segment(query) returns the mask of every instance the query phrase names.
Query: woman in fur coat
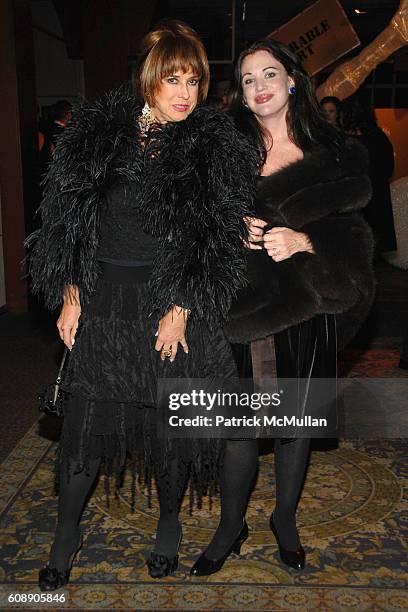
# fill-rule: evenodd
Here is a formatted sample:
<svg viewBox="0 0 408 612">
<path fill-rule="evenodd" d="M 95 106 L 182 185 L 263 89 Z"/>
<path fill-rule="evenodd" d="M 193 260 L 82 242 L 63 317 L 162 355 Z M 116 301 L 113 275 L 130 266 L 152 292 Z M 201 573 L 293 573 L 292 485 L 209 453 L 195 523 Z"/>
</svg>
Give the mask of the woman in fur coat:
<svg viewBox="0 0 408 612">
<path fill-rule="evenodd" d="M 257 173 L 258 154 L 248 152 L 247 142 L 224 113 L 200 105 L 208 91 L 209 69 L 204 47 L 194 31 L 180 22 L 171 22 L 150 33 L 145 40 L 139 78 L 140 92 L 146 103 L 142 110 L 127 85 L 107 94 L 94 104 L 86 103 L 76 109 L 58 144 L 47 178 L 45 198 L 41 206 L 42 228 L 28 238 L 30 271 L 33 291 L 42 293 L 49 308 L 63 307 L 57 324 L 61 338 L 71 352 L 63 388 L 67 395 L 59 454 L 59 495 L 58 522 L 48 565 L 39 574 L 40 589 L 53 590 L 67 584 L 73 559 L 82 542 L 79 523 L 85 502 L 103 461 L 106 475 L 113 471 L 120 477 L 127 453 L 132 457 L 133 489 L 136 469 L 142 459 L 147 480 L 154 470 L 158 486 L 160 513 L 155 546 L 147 564 L 152 577 L 158 578 L 176 571 L 182 530 L 177 516 L 188 469 L 192 490 L 199 498 L 214 481 L 221 445 L 214 440 L 162 440 L 156 433 L 157 414 L 156 397 L 158 378 L 235 377 L 236 369 L 231 349 L 222 327 L 233 298 L 245 280 L 245 216 L 251 208 Z"/>
<path fill-rule="evenodd" d="M 243 365 L 241 375 L 251 377 L 249 342 L 274 335 L 277 374 L 279 379 L 292 378 L 303 379 L 307 383 L 295 401 L 308 415 L 307 406 L 312 402 L 313 378 L 327 378 L 328 396 L 332 397 L 329 387 L 335 385 L 337 348 L 345 345 L 364 319 L 373 298 L 374 285 L 371 264 L 373 244 L 371 232 L 359 212 L 370 200 L 370 184 L 367 174 L 367 157 L 363 147 L 353 140 L 347 140 L 323 118 L 314 96 L 310 79 L 295 55 L 279 42 L 267 40 L 255 44 L 241 54 L 237 64 L 231 109 L 239 126 L 257 146 L 264 160 L 258 184 L 254 216 L 248 220 L 251 248 L 248 259 L 249 287 L 243 290 L 234 306 L 226 330 Z M 249 492 L 256 472 L 258 455 L 257 440 L 228 441 L 221 479 L 221 520 L 213 539 L 191 570 L 192 575 L 206 575 L 218 571 L 231 551 L 238 552 L 249 532 L 244 517 Z M 276 504 L 269 523 L 279 546 L 281 560 L 290 567 L 301 569 L 305 563 L 305 554 L 299 539 L 296 523 L 296 508 L 306 470 L 310 440 L 295 433 L 291 438 L 275 439 Z"/>
</svg>

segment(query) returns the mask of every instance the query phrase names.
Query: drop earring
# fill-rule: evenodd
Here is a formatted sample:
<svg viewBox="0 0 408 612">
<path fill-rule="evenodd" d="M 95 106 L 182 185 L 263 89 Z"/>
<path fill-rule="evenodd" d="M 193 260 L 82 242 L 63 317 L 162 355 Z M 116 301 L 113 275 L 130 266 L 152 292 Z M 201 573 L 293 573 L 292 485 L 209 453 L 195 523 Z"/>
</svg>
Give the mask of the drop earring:
<svg viewBox="0 0 408 612">
<path fill-rule="evenodd" d="M 295 88 L 294 84 L 291 84 L 289 88 L 289 95 L 293 96 L 295 93 Z"/>
<path fill-rule="evenodd" d="M 142 112 L 138 119 L 140 131 L 142 136 L 146 136 L 149 129 L 154 120 L 152 114 L 151 110 L 147 102 L 146 102 L 142 110 Z"/>
</svg>

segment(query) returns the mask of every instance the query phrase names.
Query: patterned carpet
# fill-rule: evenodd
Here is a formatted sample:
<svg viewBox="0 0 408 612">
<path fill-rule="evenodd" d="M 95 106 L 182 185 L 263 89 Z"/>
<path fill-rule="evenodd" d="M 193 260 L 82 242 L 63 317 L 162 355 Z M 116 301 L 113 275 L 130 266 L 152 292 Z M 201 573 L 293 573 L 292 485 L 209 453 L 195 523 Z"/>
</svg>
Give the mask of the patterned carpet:
<svg viewBox="0 0 408 612">
<path fill-rule="evenodd" d="M 214 502 L 211 513 L 207 504 L 190 518 L 185 507 L 183 513 L 184 532 L 179 570 L 174 576 L 158 581 L 149 578 L 144 562 L 152 543 L 157 507 L 148 508 L 146 492 L 139 490 L 137 511 L 132 515 L 129 504 L 129 489 L 125 486 L 121 498 L 106 508 L 102 483 L 97 488 L 83 517 L 84 545 L 75 565 L 70 586 L 64 592 L 65 604 L 32 605 L 35 609 L 213 610 L 247 610 L 390 611 L 408 609 L 408 531 L 406 490 L 408 474 L 407 444 L 400 440 L 383 442 L 347 442 L 329 451 L 313 453 L 307 480 L 298 512 L 301 534 L 308 556 L 307 569 L 298 573 L 287 569 L 279 562 L 276 543 L 267 525 L 274 498 L 273 455 L 262 456 L 258 483 L 248 510 L 250 537 L 243 547 L 241 557 L 232 557 L 219 573 L 203 579 L 189 577 L 188 570 L 201 549 L 210 538 L 218 516 L 218 503 Z M 56 513 L 56 500 L 52 497 L 51 482 L 55 445 L 39 435 L 34 425 L 2 466 L 0 477 L 1 504 L 2 554 L 0 610 L 23 606 L 8 603 L 9 593 L 39 593 L 36 583 L 38 569 L 47 559 Z"/>
</svg>

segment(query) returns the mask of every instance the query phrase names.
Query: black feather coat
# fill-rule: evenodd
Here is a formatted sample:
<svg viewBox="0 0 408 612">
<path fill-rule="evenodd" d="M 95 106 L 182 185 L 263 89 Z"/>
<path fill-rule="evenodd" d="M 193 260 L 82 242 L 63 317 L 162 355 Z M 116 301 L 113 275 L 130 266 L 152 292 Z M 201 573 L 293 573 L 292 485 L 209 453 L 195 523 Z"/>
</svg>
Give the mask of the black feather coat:
<svg viewBox="0 0 408 612">
<path fill-rule="evenodd" d="M 154 265 L 149 291 L 152 315 L 159 318 L 174 304 L 190 308 L 194 317 L 204 319 L 211 325 L 218 325 L 225 319 L 236 291 L 245 284 L 245 251 L 241 240 L 246 231 L 243 218 L 253 206 L 258 162 L 257 156 L 224 113 L 206 107 L 196 108 L 186 120 L 156 127 L 142 148 L 137 119 L 141 111 L 127 86 L 122 86 L 93 103 L 85 103 L 75 110 L 69 125 L 60 138 L 46 179 L 44 199 L 40 207 L 42 227 L 27 239 L 29 272 L 33 292 L 44 294 L 47 307 L 54 308 L 61 304 L 64 288 L 68 283 L 80 287 L 81 301 L 88 301 L 99 273 L 97 257 L 100 228 L 99 224 L 107 190 L 117 181 L 128 182 L 135 194 L 133 205 L 144 230 L 158 238 L 160 246 Z"/>
<path fill-rule="evenodd" d="M 367 314 L 373 299 L 375 286 L 372 268 L 373 240 L 371 231 L 359 211 L 370 201 L 371 187 L 367 174 L 368 162 L 366 150 L 351 139 L 346 141 L 338 157 L 323 147 L 317 147 L 312 151 L 306 152 L 303 159 L 259 181 L 255 209 L 255 215 L 276 227 L 287 227 L 304 232 L 310 237 L 316 254 L 298 253 L 283 262 L 274 262 L 265 251 L 251 251 L 248 256 L 249 286 L 241 292 L 231 311 L 231 319 L 227 326 L 227 333 L 231 341 L 244 343 L 266 337 L 321 313 L 336 313 L 340 349 L 345 346 L 360 326 Z"/>
</svg>

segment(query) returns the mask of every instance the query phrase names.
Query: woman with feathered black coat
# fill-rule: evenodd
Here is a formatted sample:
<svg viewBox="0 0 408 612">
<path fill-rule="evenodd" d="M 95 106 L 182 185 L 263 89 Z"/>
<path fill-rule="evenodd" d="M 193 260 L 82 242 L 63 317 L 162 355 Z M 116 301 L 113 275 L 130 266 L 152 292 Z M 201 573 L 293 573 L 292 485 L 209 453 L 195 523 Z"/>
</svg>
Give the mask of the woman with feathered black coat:
<svg viewBox="0 0 408 612">
<path fill-rule="evenodd" d="M 48 566 L 39 572 L 40 589 L 53 590 L 67 584 L 73 559 L 82 542 L 78 521 L 103 459 L 106 473 L 121 474 L 127 452 L 133 459 L 133 479 L 140 458 L 149 479 L 154 468 L 159 490 L 160 514 L 155 547 L 148 561 L 150 576 L 158 578 L 176 571 L 182 530 L 178 518 L 181 496 L 189 467 L 191 485 L 199 497 L 214 480 L 221 446 L 210 440 L 161 440 L 156 433 L 157 413 L 156 398 L 158 378 L 235 377 L 236 371 L 231 349 L 222 328 L 232 300 L 245 280 L 245 216 L 250 209 L 255 186 L 257 158 L 226 114 L 197 105 L 204 100 L 208 89 L 209 69 L 204 47 L 194 31 L 180 22 L 172 22 L 150 33 L 144 41 L 144 56 L 140 73 L 140 92 L 146 103 L 143 110 L 127 86 L 109 93 L 95 103 L 78 107 L 57 146 L 47 180 L 45 198 L 41 206 L 42 228 L 28 239 L 30 270 L 33 290 L 42 293 L 51 309 L 63 304 L 57 326 L 62 340 L 71 351 L 64 389 L 68 394 L 59 451 L 59 504 L 57 528 Z"/>
<path fill-rule="evenodd" d="M 323 118 L 312 90 L 310 79 L 295 54 L 273 39 L 254 44 L 239 57 L 235 75 L 232 110 L 240 127 L 258 147 L 263 159 L 256 196 L 254 216 L 248 220 L 251 250 L 248 259 L 249 286 L 241 292 L 232 310 L 227 332 L 243 365 L 241 372 L 245 377 L 251 377 L 249 347 L 251 341 L 274 335 L 278 379 L 297 378 L 300 384 L 292 409 L 307 414 L 315 388 L 314 379 L 327 378 L 325 392 L 330 399 L 335 389 L 337 347 L 344 345 L 353 335 L 367 313 L 373 297 L 374 285 L 371 265 L 373 242 L 370 230 L 359 212 L 369 201 L 371 192 L 367 171 L 367 156 L 363 147 L 351 139 L 347 140 Z M 247 500 L 257 466 L 257 440 L 229 441 L 221 477 L 221 521 L 213 539 L 191 570 L 192 575 L 207 575 L 219 570 L 231 551 L 238 552 L 249 531 L 244 519 Z M 278 542 L 281 560 L 291 568 L 304 568 L 305 554 L 300 542 L 296 525 L 296 508 L 307 465 L 310 441 L 301 434 L 275 441 L 276 506 L 270 520 L 270 526 Z"/>
</svg>

